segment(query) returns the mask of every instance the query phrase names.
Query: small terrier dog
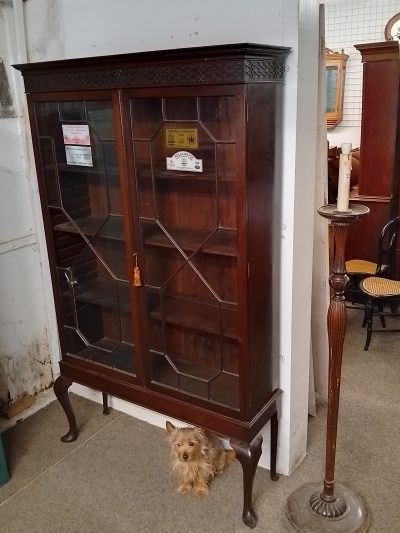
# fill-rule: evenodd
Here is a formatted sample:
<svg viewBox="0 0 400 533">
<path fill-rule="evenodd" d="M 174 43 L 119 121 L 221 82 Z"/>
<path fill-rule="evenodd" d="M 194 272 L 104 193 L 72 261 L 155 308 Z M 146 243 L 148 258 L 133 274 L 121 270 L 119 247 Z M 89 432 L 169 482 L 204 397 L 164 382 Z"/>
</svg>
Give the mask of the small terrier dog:
<svg viewBox="0 0 400 533">
<path fill-rule="evenodd" d="M 225 450 L 220 440 L 212 432 L 199 428 L 191 427 L 177 428 L 170 422 L 166 421 L 167 438 L 171 445 L 172 470 L 178 480 L 179 484 L 177 492 L 181 494 L 186 494 L 194 488 L 196 495 L 200 497 L 208 495 L 208 482 L 215 475 L 221 474 L 227 465 L 233 462 L 236 453 L 232 450 Z"/>
</svg>

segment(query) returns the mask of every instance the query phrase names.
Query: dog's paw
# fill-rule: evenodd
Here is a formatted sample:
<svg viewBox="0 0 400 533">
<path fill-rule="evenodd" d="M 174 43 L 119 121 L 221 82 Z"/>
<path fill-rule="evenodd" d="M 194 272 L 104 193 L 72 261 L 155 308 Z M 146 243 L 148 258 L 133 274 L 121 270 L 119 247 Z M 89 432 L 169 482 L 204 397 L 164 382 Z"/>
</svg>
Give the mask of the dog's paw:
<svg viewBox="0 0 400 533">
<path fill-rule="evenodd" d="M 196 496 L 200 497 L 204 497 L 208 495 L 209 494 L 209 490 L 207 486 L 199 485 L 200 486 L 196 486 L 195 490 Z"/>
<path fill-rule="evenodd" d="M 176 489 L 179 494 L 183 495 L 188 494 L 191 490 L 191 485 L 187 484 L 181 484 L 183 485 L 178 485 L 180 486 Z"/>
<path fill-rule="evenodd" d="M 236 458 L 236 454 L 234 450 L 225 450 L 225 464 L 228 465 L 232 463 L 233 463 Z"/>
</svg>

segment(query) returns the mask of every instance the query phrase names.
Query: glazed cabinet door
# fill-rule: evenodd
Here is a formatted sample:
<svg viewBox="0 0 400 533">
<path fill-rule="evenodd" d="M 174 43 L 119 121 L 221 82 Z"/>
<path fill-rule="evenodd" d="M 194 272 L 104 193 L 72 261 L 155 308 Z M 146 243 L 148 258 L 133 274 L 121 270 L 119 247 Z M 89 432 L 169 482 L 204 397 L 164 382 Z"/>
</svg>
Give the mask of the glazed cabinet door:
<svg viewBox="0 0 400 533">
<path fill-rule="evenodd" d="M 35 148 L 41 193 L 56 302 L 63 358 L 73 358 L 75 363 L 92 366 L 104 373 L 113 372 L 124 373 L 126 379 L 134 380 L 137 373 L 135 354 L 137 340 L 135 323 L 132 318 L 132 309 L 129 256 L 131 252 L 130 235 L 124 208 L 125 191 L 117 160 L 117 148 L 120 131 L 118 104 L 110 91 L 85 94 L 36 95 L 30 99 L 31 122 L 34 130 Z"/>
<path fill-rule="evenodd" d="M 144 353 L 148 386 L 218 411 L 228 411 L 231 416 L 240 409 L 239 381 L 240 377 L 240 347 L 243 340 L 238 318 L 243 303 L 239 289 L 244 270 L 239 251 L 243 238 L 243 220 L 245 210 L 238 200 L 242 195 L 244 166 L 243 99 L 242 88 L 221 87 L 215 88 L 195 88 L 132 90 L 125 94 L 126 129 L 129 133 L 127 148 L 132 184 L 138 198 L 138 259 L 142 272 L 142 288 L 145 330 Z"/>
</svg>

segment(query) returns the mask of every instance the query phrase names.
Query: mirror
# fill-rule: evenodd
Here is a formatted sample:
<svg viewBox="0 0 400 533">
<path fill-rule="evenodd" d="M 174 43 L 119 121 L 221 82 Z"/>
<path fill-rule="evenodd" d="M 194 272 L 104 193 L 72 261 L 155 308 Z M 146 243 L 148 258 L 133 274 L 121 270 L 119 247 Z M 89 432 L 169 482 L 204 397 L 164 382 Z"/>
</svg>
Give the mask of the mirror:
<svg viewBox="0 0 400 533">
<path fill-rule="evenodd" d="M 326 69 L 326 85 L 327 91 L 326 112 L 327 128 L 330 129 L 334 128 L 342 119 L 343 96 L 344 90 L 344 86 L 345 68 L 348 55 L 344 54 L 342 49 L 341 53 L 336 53 L 326 47 L 325 51 Z"/>
</svg>

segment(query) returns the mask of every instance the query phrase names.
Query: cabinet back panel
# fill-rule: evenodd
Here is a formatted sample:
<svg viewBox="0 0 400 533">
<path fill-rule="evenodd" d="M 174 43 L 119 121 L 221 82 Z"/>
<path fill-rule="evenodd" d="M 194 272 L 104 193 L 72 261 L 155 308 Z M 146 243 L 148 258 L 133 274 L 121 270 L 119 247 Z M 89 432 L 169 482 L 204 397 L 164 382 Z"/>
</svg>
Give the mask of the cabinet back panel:
<svg viewBox="0 0 400 533">
<path fill-rule="evenodd" d="M 151 286 L 162 288 L 171 293 L 180 293 L 189 297 L 201 299 L 205 301 L 217 302 L 218 298 L 223 301 L 232 302 L 237 302 L 237 289 L 236 258 L 225 257 L 216 259 L 212 256 L 200 253 L 191 259 L 191 263 L 196 269 L 189 265 L 179 252 L 171 250 L 155 250 L 151 248 L 146 250 L 145 263 L 145 283 Z"/>
<path fill-rule="evenodd" d="M 218 226 L 216 194 L 216 187 L 215 183 L 211 183 L 198 181 L 178 181 L 172 180 L 176 183 L 159 183 L 156 191 L 157 211 L 157 217 L 160 222 L 167 227 L 181 227 L 202 230 L 212 230 Z"/>
</svg>

